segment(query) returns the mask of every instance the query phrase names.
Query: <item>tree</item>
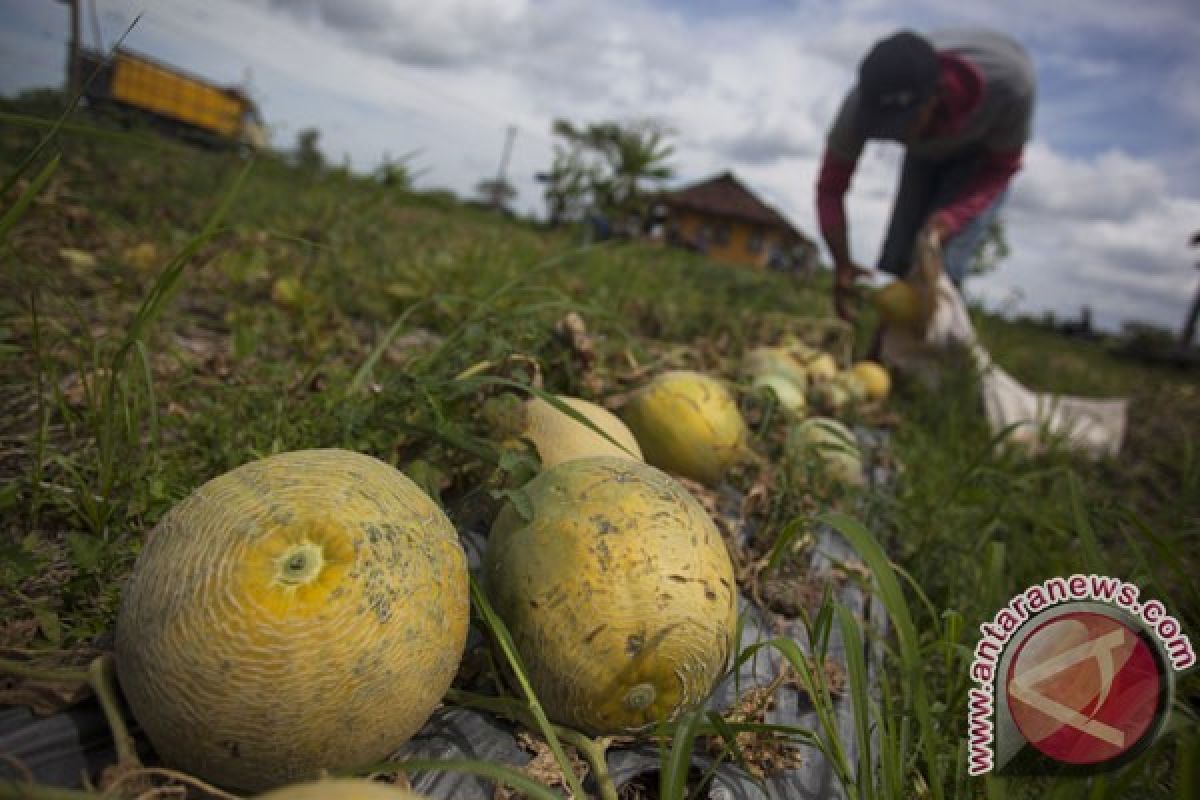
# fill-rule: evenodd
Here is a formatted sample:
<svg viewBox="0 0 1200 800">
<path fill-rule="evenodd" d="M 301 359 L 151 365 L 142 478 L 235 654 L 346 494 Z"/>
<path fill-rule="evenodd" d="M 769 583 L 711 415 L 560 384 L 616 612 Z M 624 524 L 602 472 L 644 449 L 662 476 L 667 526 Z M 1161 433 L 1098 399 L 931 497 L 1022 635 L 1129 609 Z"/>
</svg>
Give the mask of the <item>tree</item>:
<svg viewBox="0 0 1200 800">
<path fill-rule="evenodd" d="M 394 160 L 386 150 L 379 165 L 374 172 L 376 180 L 384 186 L 405 190 L 411 189 L 416 179 L 427 171 L 427 169 L 413 170 L 412 161 L 422 151 L 418 149 L 405 154 Z"/>
<path fill-rule="evenodd" d="M 509 205 L 516 197 L 518 193 L 516 188 L 506 180 L 497 178 L 489 178 L 478 181 L 475 188 L 476 193 L 481 200 L 495 209 L 505 211 L 509 210 Z"/>
<path fill-rule="evenodd" d="M 589 206 L 621 223 L 645 214 L 645 183 L 663 182 L 671 178 L 675 170 L 667 163 L 675 148 L 666 142 L 672 131 L 652 119 L 623 124 L 605 121 L 578 128 L 567 120 L 555 120 L 553 131 L 564 141 L 556 149 L 555 161 L 550 171 L 537 176 L 547 185 L 544 191 L 551 223 L 573 218 Z"/>
<path fill-rule="evenodd" d="M 325 164 L 325 159 L 318 146 L 320 131 L 315 128 L 307 128 L 299 131 L 296 137 L 296 145 L 293 157 L 296 165 L 304 169 L 317 171 L 323 168 Z"/>
<path fill-rule="evenodd" d="M 1010 249 L 1003 220 L 997 216 L 992 219 L 987 228 L 981 245 L 973 257 L 968 268 L 968 275 L 982 275 L 993 271 L 999 263 L 1010 255 Z"/>
</svg>

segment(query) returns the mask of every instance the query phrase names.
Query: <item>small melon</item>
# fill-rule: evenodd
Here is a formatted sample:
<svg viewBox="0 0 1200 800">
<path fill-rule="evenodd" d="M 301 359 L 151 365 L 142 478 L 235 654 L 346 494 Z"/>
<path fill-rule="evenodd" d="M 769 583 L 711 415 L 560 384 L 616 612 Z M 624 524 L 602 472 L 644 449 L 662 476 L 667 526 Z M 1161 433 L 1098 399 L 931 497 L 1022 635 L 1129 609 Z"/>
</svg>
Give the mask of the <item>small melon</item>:
<svg viewBox="0 0 1200 800">
<path fill-rule="evenodd" d="M 807 372 L 800 362 L 782 347 L 758 347 L 749 351 L 743 358 L 741 369 L 744 376 L 754 379 L 768 375 L 780 375 L 789 380 L 802 392 L 806 389 L 808 381 Z"/>
<path fill-rule="evenodd" d="M 408 790 L 376 781 L 349 779 L 325 779 L 284 787 L 258 796 L 255 800 L 423 800 L 424 796 Z"/>
<path fill-rule="evenodd" d="M 551 720 L 596 735 L 638 733 L 700 704 L 709 696 L 734 648 L 737 602 L 733 566 L 721 536 L 705 509 L 678 482 L 656 468 L 629 459 L 600 457 L 565 462 L 543 471 L 520 490 L 524 503 L 507 502 L 493 525 L 483 565 L 483 584 L 491 603 L 508 628 L 537 695 Z"/>
<path fill-rule="evenodd" d="M 825 413 L 833 415 L 838 415 L 845 411 L 853 404 L 854 400 L 850 391 L 843 383 L 835 381 L 829 381 L 817 385 L 812 392 L 813 405 Z"/>
<path fill-rule="evenodd" d="M 807 404 L 804 392 L 785 376 L 771 373 L 760 376 L 753 381 L 752 388 L 757 391 L 768 391 L 773 394 L 779 406 L 786 412 L 795 416 L 803 417 Z"/>
<path fill-rule="evenodd" d="M 633 395 L 622 411 L 622 417 L 634 434 L 648 463 L 673 473 L 710 485 L 717 483 L 725 473 L 742 455 L 746 445 L 747 433 L 744 421 L 733 398 L 723 384 L 715 378 L 694 371 L 672 371 L 661 374 Z"/>
<path fill-rule="evenodd" d="M 271 292 L 271 298 L 276 304 L 285 309 L 293 311 L 299 311 L 311 302 L 311 294 L 299 278 L 288 276 L 276 278 L 272 285 Z"/>
<path fill-rule="evenodd" d="M 839 369 L 836 361 L 830 353 L 817 352 L 812 359 L 807 362 L 805 366 L 811 380 L 815 383 L 830 381 L 838 375 Z"/>
<path fill-rule="evenodd" d="M 837 484 L 860 485 L 864 482 L 862 458 L 854 435 L 845 425 L 834 419 L 822 417 L 814 417 L 792 426 L 789 430 L 785 446 L 786 458 L 792 479 L 803 486 L 831 481 Z"/>
<path fill-rule="evenodd" d="M 918 327 L 921 322 L 921 308 L 919 298 L 915 290 L 906 281 L 897 279 L 872 294 L 872 301 L 881 319 L 888 323 L 902 328 L 911 329 Z"/>
<path fill-rule="evenodd" d="M 852 366 L 852 370 L 864 384 L 868 398 L 874 401 L 882 401 L 886 399 L 890 391 L 891 381 L 888 371 L 878 363 L 871 361 L 861 361 Z"/>
<path fill-rule="evenodd" d="M 868 399 L 867 385 L 859 375 L 851 370 L 843 370 L 834 378 L 832 382 L 846 390 L 852 403 L 862 403 Z"/>
<path fill-rule="evenodd" d="M 251 462 L 209 481 L 169 511 L 149 536 L 123 594 L 116 627 L 116 655 L 119 679 L 134 716 L 165 763 L 221 786 L 256 791 L 318 776 L 321 770 L 351 769 L 383 759 L 421 727 L 449 687 L 461 659 L 470 616 L 466 558 L 455 530 L 440 508 L 405 475 L 377 459 L 346 450 L 291 451 Z"/>
<path fill-rule="evenodd" d="M 582 399 L 558 395 L 557 399 L 584 417 L 614 440 L 616 444 L 581 422 L 571 417 L 541 398 L 534 396 L 525 403 L 525 428 L 523 435 L 533 443 L 544 468 L 566 461 L 590 456 L 609 455 L 642 460 L 642 452 L 632 432 L 615 414 L 600 406 Z"/>
</svg>

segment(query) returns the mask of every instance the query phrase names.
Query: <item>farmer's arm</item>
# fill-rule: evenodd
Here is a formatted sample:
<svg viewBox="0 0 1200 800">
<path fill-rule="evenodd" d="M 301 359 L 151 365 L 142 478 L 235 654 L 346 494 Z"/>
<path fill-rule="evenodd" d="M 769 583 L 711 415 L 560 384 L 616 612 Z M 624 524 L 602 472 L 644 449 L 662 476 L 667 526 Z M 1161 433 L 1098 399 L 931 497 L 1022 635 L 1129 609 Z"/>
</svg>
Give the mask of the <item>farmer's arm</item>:
<svg viewBox="0 0 1200 800">
<path fill-rule="evenodd" d="M 985 153 L 981 167 L 956 198 L 933 214 L 930 220 L 930 227 L 937 232 L 941 240 L 953 238 L 986 209 L 1008 185 L 1021 166 L 1023 149 Z"/>
<path fill-rule="evenodd" d="M 835 270 L 834 299 L 836 313 L 846 320 L 852 315 L 847 303 L 853 293 L 854 280 L 863 272 L 850 257 L 848 230 L 843 200 L 848 189 L 864 144 L 855 117 L 857 98 L 852 90 L 845 99 L 827 137 L 826 148 L 817 181 L 816 200 L 819 226 L 833 261 Z"/>
<path fill-rule="evenodd" d="M 841 157 L 827 149 L 824 155 L 817 182 L 817 207 L 819 226 L 823 237 L 828 247 L 835 266 L 852 263 L 849 256 L 847 226 L 844 207 L 844 197 L 847 191 L 857 163 Z"/>
</svg>

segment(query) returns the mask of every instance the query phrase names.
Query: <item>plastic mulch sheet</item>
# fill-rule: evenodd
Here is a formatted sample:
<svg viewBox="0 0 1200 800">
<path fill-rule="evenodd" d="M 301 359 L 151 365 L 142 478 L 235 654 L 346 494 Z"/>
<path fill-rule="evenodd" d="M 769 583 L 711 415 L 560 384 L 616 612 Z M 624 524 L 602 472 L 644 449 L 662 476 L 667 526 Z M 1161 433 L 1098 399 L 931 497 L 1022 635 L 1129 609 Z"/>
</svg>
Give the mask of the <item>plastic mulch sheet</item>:
<svg viewBox="0 0 1200 800">
<path fill-rule="evenodd" d="M 54 715 L 38 719 L 23 708 L 0 708 L 0 778 L 32 779 L 40 783 L 68 787 L 79 787 L 85 774 L 93 778 L 115 759 L 105 720 L 93 700 Z M 484 713 L 463 708 L 443 707 L 396 754 L 396 758 L 477 759 L 523 768 L 533 757 L 520 743 L 516 725 Z M 757 778 L 727 759 L 715 768 L 705 796 L 711 800 L 759 800 L 769 798 L 833 798 L 845 796 L 836 774 L 818 747 L 800 746 L 784 766 Z M 821 732 L 816 714 L 806 694 L 791 681 L 778 680 L 787 663 L 774 648 L 763 647 L 717 688 L 709 702 L 709 709 L 724 711 L 737 707 L 739 693 L 775 686 L 763 721 Z M 885 611 L 875 596 L 865 594 L 855 582 L 832 581 L 832 598 L 862 620 L 870 685 L 875 686 L 880 665 L 880 643 L 887 634 Z M 742 593 L 738 603 L 744 619 L 742 647 L 784 636 L 793 640 L 807 655 L 812 652 L 801 620 L 757 606 Z M 662 755 L 654 742 L 609 748 L 608 767 L 618 789 L 634 782 L 645 787 L 656 787 Z M 445 771 L 410 775 L 414 790 L 434 799 L 493 800 L 496 788 L 489 780 Z M 811 580 L 833 579 L 832 570 L 838 562 L 857 563 L 856 555 L 835 531 L 820 529 L 810 565 Z M 834 708 L 846 762 L 853 768 L 858 758 L 852 705 L 848 695 L 834 696 Z M 845 650 L 836 624 L 831 631 L 826 656 L 845 671 Z M 472 569 L 477 569 L 486 538 L 469 532 L 463 536 Z M 709 771 L 713 757 L 697 745 L 692 765 L 697 775 Z M 879 448 L 881 437 L 870 430 L 857 430 L 865 455 Z M 869 476 L 871 489 L 884 491 L 892 476 L 876 467 Z M 736 520 L 742 544 L 750 534 Z M 482 639 L 473 630 L 467 650 Z"/>
</svg>

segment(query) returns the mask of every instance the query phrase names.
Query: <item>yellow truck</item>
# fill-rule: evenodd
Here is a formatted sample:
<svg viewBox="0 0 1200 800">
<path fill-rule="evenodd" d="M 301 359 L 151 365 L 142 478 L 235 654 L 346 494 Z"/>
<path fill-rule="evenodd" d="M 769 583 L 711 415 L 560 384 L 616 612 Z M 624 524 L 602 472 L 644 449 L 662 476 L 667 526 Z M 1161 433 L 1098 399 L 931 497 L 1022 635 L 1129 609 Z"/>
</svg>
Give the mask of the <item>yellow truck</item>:
<svg viewBox="0 0 1200 800">
<path fill-rule="evenodd" d="M 108 58 L 97 52 L 81 49 L 79 53 L 79 76 L 85 85 L 84 96 L 94 105 L 115 105 L 147 113 L 181 133 L 213 143 L 246 145 L 256 149 L 266 145 L 265 131 L 256 105 L 244 92 L 234 87 L 221 87 L 171 66 L 125 49 L 118 49 Z"/>
</svg>

